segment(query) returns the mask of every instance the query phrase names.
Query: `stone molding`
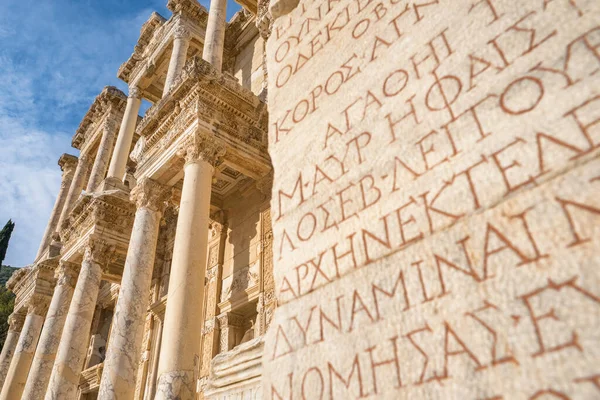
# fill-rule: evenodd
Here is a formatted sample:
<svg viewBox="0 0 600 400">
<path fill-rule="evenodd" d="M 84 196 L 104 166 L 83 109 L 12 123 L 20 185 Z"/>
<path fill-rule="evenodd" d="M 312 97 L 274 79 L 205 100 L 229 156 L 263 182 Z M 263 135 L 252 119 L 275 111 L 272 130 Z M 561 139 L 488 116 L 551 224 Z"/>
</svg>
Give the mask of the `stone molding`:
<svg viewBox="0 0 600 400">
<path fill-rule="evenodd" d="M 58 163 L 63 173 L 63 182 L 66 176 L 74 174 L 79 159 L 75 156 L 65 153 L 59 158 Z"/>
<path fill-rule="evenodd" d="M 225 146 L 218 141 L 217 139 L 210 135 L 197 131 L 183 144 L 181 146 L 178 152 L 179 156 L 185 158 L 186 164 L 203 161 L 215 167 L 221 163 L 226 151 Z"/>
<path fill-rule="evenodd" d="M 150 178 L 142 178 L 130 193 L 130 198 L 136 205 L 137 209 L 146 208 L 156 212 L 163 213 L 168 203 L 168 201 L 171 195 L 171 191 L 168 187 L 158 183 Z"/>
</svg>

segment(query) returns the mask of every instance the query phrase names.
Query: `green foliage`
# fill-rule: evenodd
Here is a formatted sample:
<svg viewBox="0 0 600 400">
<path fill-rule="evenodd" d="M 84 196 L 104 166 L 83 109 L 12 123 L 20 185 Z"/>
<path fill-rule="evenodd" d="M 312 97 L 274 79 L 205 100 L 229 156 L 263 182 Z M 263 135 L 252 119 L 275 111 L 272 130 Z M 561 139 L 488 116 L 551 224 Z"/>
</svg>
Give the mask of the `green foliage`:
<svg viewBox="0 0 600 400">
<path fill-rule="evenodd" d="M 9 220 L 4 227 L 0 232 L 0 266 L 5 258 L 8 247 L 9 241 L 15 226 L 15 224 L 11 221 L 13 220 Z"/>
<path fill-rule="evenodd" d="M 13 311 L 15 298 L 14 294 L 6 289 L 5 285 L 7 281 L 17 268 L 6 266 L 0 266 L 0 352 L 4 344 L 7 334 L 9 326 L 8 325 L 8 318 Z"/>
</svg>

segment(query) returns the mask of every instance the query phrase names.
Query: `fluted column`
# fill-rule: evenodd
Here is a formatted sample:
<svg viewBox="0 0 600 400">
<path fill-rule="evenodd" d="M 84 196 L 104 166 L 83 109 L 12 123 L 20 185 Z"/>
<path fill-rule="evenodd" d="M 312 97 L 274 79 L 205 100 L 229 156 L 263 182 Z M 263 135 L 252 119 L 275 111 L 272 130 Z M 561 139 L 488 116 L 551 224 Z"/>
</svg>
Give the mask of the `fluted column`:
<svg viewBox="0 0 600 400">
<path fill-rule="evenodd" d="M 168 93 L 176 79 L 179 75 L 184 67 L 191 37 L 191 34 L 188 28 L 181 24 L 176 27 L 174 34 L 173 48 L 171 56 L 166 79 L 163 91 L 163 97 Z"/>
<path fill-rule="evenodd" d="M 9 327 L 2 351 L 0 354 L 0 390 L 2 389 L 19 339 L 19 337 L 23 327 L 25 316 L 21 314 L 16 314 L 12 313 L 9 317 L 8 321 Z"/>
<path fill-rule="evenodd" d="M 67 154 L 63 154 L 59 159 L 58 164 L 61 168 L 62 172 L 62 179 L 60 189 L 57 198 L 39 248 L 36 258 L 36 260 L 40 258 L 51 242 L 53 233 L 55 232 L 58 225 L 58 222 L 65 204 L 66 199 L 69 192 L 77 164 L 77 157 Z"/>
<path fill-rule="evenodd" d="M 226 12 L 227 0 L 211 0 L 205 38 L 202 58 L 209 63 L 220 72 L 222 70 L 223 54 L 225 39 L 226 17 Z"/>
<path fill-rule="evenodd" d="M 192 137 L 192 141 L 181 149 L 181 153 L 185 158 L 184 179 L 175 239 L 164 325 L 163 337 L 158 370 L 158 382 L 155 400 L 170 399 L 188 400 L 194 398 L 196 383 L 194 373 L 199 359 L 200 343 L 200 333 L 203 325 L 202 316 L 204 293 L 204 279 L 206 267 L 211 187 L 214 166 L 223 155 L 224 150 L 211 135 L 197 134 Z"/>
<path fill-rule="evenodd" d="M 114 252 L 114 248 L 104 241 L 97 239 L 90 239 L 85 248 L 80 272 L 69 309 L 51 375 L 45 399 L 50 400 L 71 400 L 76 398 L 80 376 L 85 358 L 90 337 L 90 330 L 98 296 L 103 270 L 108 263 Z"/>
<path fill-rule="evenodd" d="M 77 276 L 79 272 L 79 265 L 64 261 L 61 261 L 56 273 L 57 281 L 54 292 L 36 351 L 23 393 L 23 399 L 34 400 L 40 400 L 44 398 L 56 356 L 67 315 L 77 280 Z"/>
<path fill-rule="evenodd" d="M 74 204 L 80 196 L 85 184 L 85 180 L 89 169 L 90 160 L 87 154 L 82 154 L 79 158 L 73 179 L 70 186 L 69 191 L 65 200 L 56 228 L 57 233 L 61 229 L 63 224 L 66 220 Z"/>
<path fill-rule="evenodd" d="M 124 178 L 138 117 L 141 102 L 142 94 L 140 89 L 136 87 L 129 87 L 129 94 L 125 111 L 120 127 L 115 148 L 113 154 L 108 171 L 107 178 L 112 178 L 122 182 Z"/>
<path fill-rule="evenodd" d="M 144 325 L 150 294 L 152 275 L 161 217 L 164 205 L 170 193 L 166 187 L 148 179 L 144 179 L 132 190 L 131 199 L 136 203 L 137 208 L 115 312 L 99 391 L 99 399 L 133 399 L 134 395 L 144 329 Z"/>
<path fill-rule="evenodd" d="M 103 128 L 103 132 L 96 155 L 86 190 L 86 192 L 90 193 L 95 191 L 103 180 L 106 175 L 116 136 L 116 129 L 114 121 L 110 120 L 105 122 Z"/>
<path fill-rule="evenodd" d="M 24 388 L 33 358 L 48 307 L 50 299 L 45 296 L 35 294 L 29 299 L 28 311 L 5 381 L 0 396 L 0 400 L 16 400 L 20 399 Z"/>
</svg>

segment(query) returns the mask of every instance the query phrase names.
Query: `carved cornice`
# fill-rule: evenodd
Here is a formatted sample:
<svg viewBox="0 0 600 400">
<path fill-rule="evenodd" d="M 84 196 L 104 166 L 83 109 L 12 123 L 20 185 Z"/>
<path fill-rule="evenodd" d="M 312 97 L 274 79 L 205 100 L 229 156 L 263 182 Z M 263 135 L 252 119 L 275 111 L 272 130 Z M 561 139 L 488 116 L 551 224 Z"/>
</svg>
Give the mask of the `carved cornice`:
<svg viewBox="0 0 600 400">
<path fill-rule="evenodd" d="M 130 233 L 135 213 L 135 208 L 129 201 L 109 194 L 101 194 L 99 195 L 83 195 L 74 206 L 66 222 L 60 232 L 60 236 L 64 245 L 64 249 L 70 248 L 72 244 L 95 225 L 102 226 L 111 231 L 126 236 Z"/>
<path fill-rule="evenodd" d="M 207 62 L 196 56 L 189 60 L 173 86 L 171 92 L 147 111 L 146 115 L 138 125 L 136 133 L 145 138 L 144 148 L 139 159 L 138 169 L 151 157 L 171 145 L 194 121 L 201 121 L 208 131 L 215 131 L 219 134 L 254 148 L 267 157 L 267 113 L 265 104 L 249 90 L 242 87 L 235 78 L 218 72 Z"/>
<path fill-rule="evenodd" d="M 167 20 L 159 14 L 155 12 L 153 12 L 148 20 L 143 24 L 138 41 L 134 48 L 134 52 L 126 62 L 121 65 L 118 71 L 117 77 L 127 83 L 129 83 L 131 76 L 133 70 L 137 68 L 138 64 L 144 59 L 143 54 L 159 28 L 164 25 Z"/>
<path fill-rule="evenodd" d="M 131 192 L 130 198 L 136 205 L 138 209 L 145 208 L 158 212 L 163 212 L 171 195 L 171 191 L 169 187 L 160 184 L 149 178 L 143 178 Z"/>
<path fill-rule="evenodd" d="M 194 19 L 198 21 L 202 24 L 206 24 L 206 21 L 208 17 L 208 13 L 207 9 L 203 6 L 196 0 L 169 0 L 167 3 L 167 8 L 175 14 L 179 14 Z"/>
<path fill-rule="evenodd" d="M 31 265 L 19 269 L 13 272 L 12 276 L 10 277 L 6 283 L 6 285 L 7 289 L 12 291 L 15 292 L 16 290 L 17 285 L 22 282 L 25 276 L 30 272 L 31 272 L 32 267 Z"/>
<path fill-rule="evenodd" d="M 72 140 L 72 146 L 80 150 L 87 141 L 96 127 L 101 123 L 103 118 L 110 119 L 109 112 L 113 114 L 112 118 L 122 115 L 126 106 L 126 95 L 116 87 L 110 86 L 106 86 L 102 91 L 95 99 L 79 126 Z"/>
<path fill-rule="evenodd" d="M 183 145 L 179 148 L 178 155 L 186 159 L 186 163 L 190 163 L 199 161 L 203 161 L 215 167 L 220 164 L 226 151 L 225 146 L 212 136 L 198 131 L 189 137 Z"/>
</svg>

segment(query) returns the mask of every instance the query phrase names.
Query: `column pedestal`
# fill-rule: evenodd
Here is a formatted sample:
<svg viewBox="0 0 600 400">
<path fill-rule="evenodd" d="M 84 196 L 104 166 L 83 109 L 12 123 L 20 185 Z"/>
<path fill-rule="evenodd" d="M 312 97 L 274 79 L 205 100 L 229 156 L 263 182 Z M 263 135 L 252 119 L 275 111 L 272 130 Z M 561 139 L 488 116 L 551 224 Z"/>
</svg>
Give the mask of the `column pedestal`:
<svg viewBox="0 0 600 400">
<path fill-rule="evenodd" d="M 44 325 L 29 374 L 23 393 L 23 398 L 30 400 L 40 400 L 44 398 L 56 356 L 64 326 L 76 283 L 79 267 L 80 266 L 62 261 L 57 271 L 57 282 Z"/>
<path fill-rule="evenodd" d="M 107 178 L 113 178 L 122 182 L 126 172 L 127 163 L 129 156 L 133 139 L 139 111 L 141 103 L 141 91 L 135 87 L 129 88 L 129 95 L 126 107 L 119 131 L 116 144 L 109 168 Z"/>
<path fill-rule="evenodd" d="M 147 178 L 132 190 L 131 199 L 137 203 L 137 208 L 115 312 L 101 381 L 99 391 L 99 398 L 132 399 L 134 395 L 142 343 L 145 317 L 148 307 L 155 256 L 162 211 L 169 194 L 165 187 Z"/>
<path fill-rule="evenodd" d="M 155 400 L 178 399 L 184 400 L 193 399 L 195 395 L 196 379 L 195 374 L 199 362 L 200 342 L 200 333 L 203 325 L 202 316 L 204 293 L 204 279 L 206 270 L 211 184 L 215 165 L 224 153 L 224 149 L 209 135 L 197 134 L 192 137 L 192 142 L 182 149 L 181 155 L 185 156 L 184 179 L 172 261 L 162 343 L 158 371 L 159 375 Z"/>
<path fill-rule="evenodd" d="M 114 249 L 105 242 L 97 239 L 91 239 L 86 246 L 80 272 L 69 309 L 51 375 L 45 399 L 50 400 L 60 399 L 65 400 L 72 400 L 76 399 L 80 376 L 86 355 L 90 334 L 90 330 L 98 296 L 103 270 L 112 256 Z"/>
<path fill-rule="evenodd" d="M 0 390 L 2 389 L 14 354 L 25 319 L 25 315 L 15 314 L 11 314 L 8 319 L 9 327 L 7 335 L 0 357 Z"/>
<path fill-rule="evenodd" d="M 61 185 L 53 210 L 39 248 L 36 258 L 37 261 L 42 255 L 51 242 L 53 233 L 55 232 L 70 189 L 77 164 L 77 158 L 67 154 L 63 154 L 58 163 L 63 172 Z"/>
<path fill-rule="evenodd" d="M 12 359 L 0 397 L 1 400 L 7 400 L 20 399 L 24 388 L 44 321 L 45 314 L 48 308 L 49 299 L 44 296 L 33 295 L 30 301 L 28 312 Z"/>
</svg>

